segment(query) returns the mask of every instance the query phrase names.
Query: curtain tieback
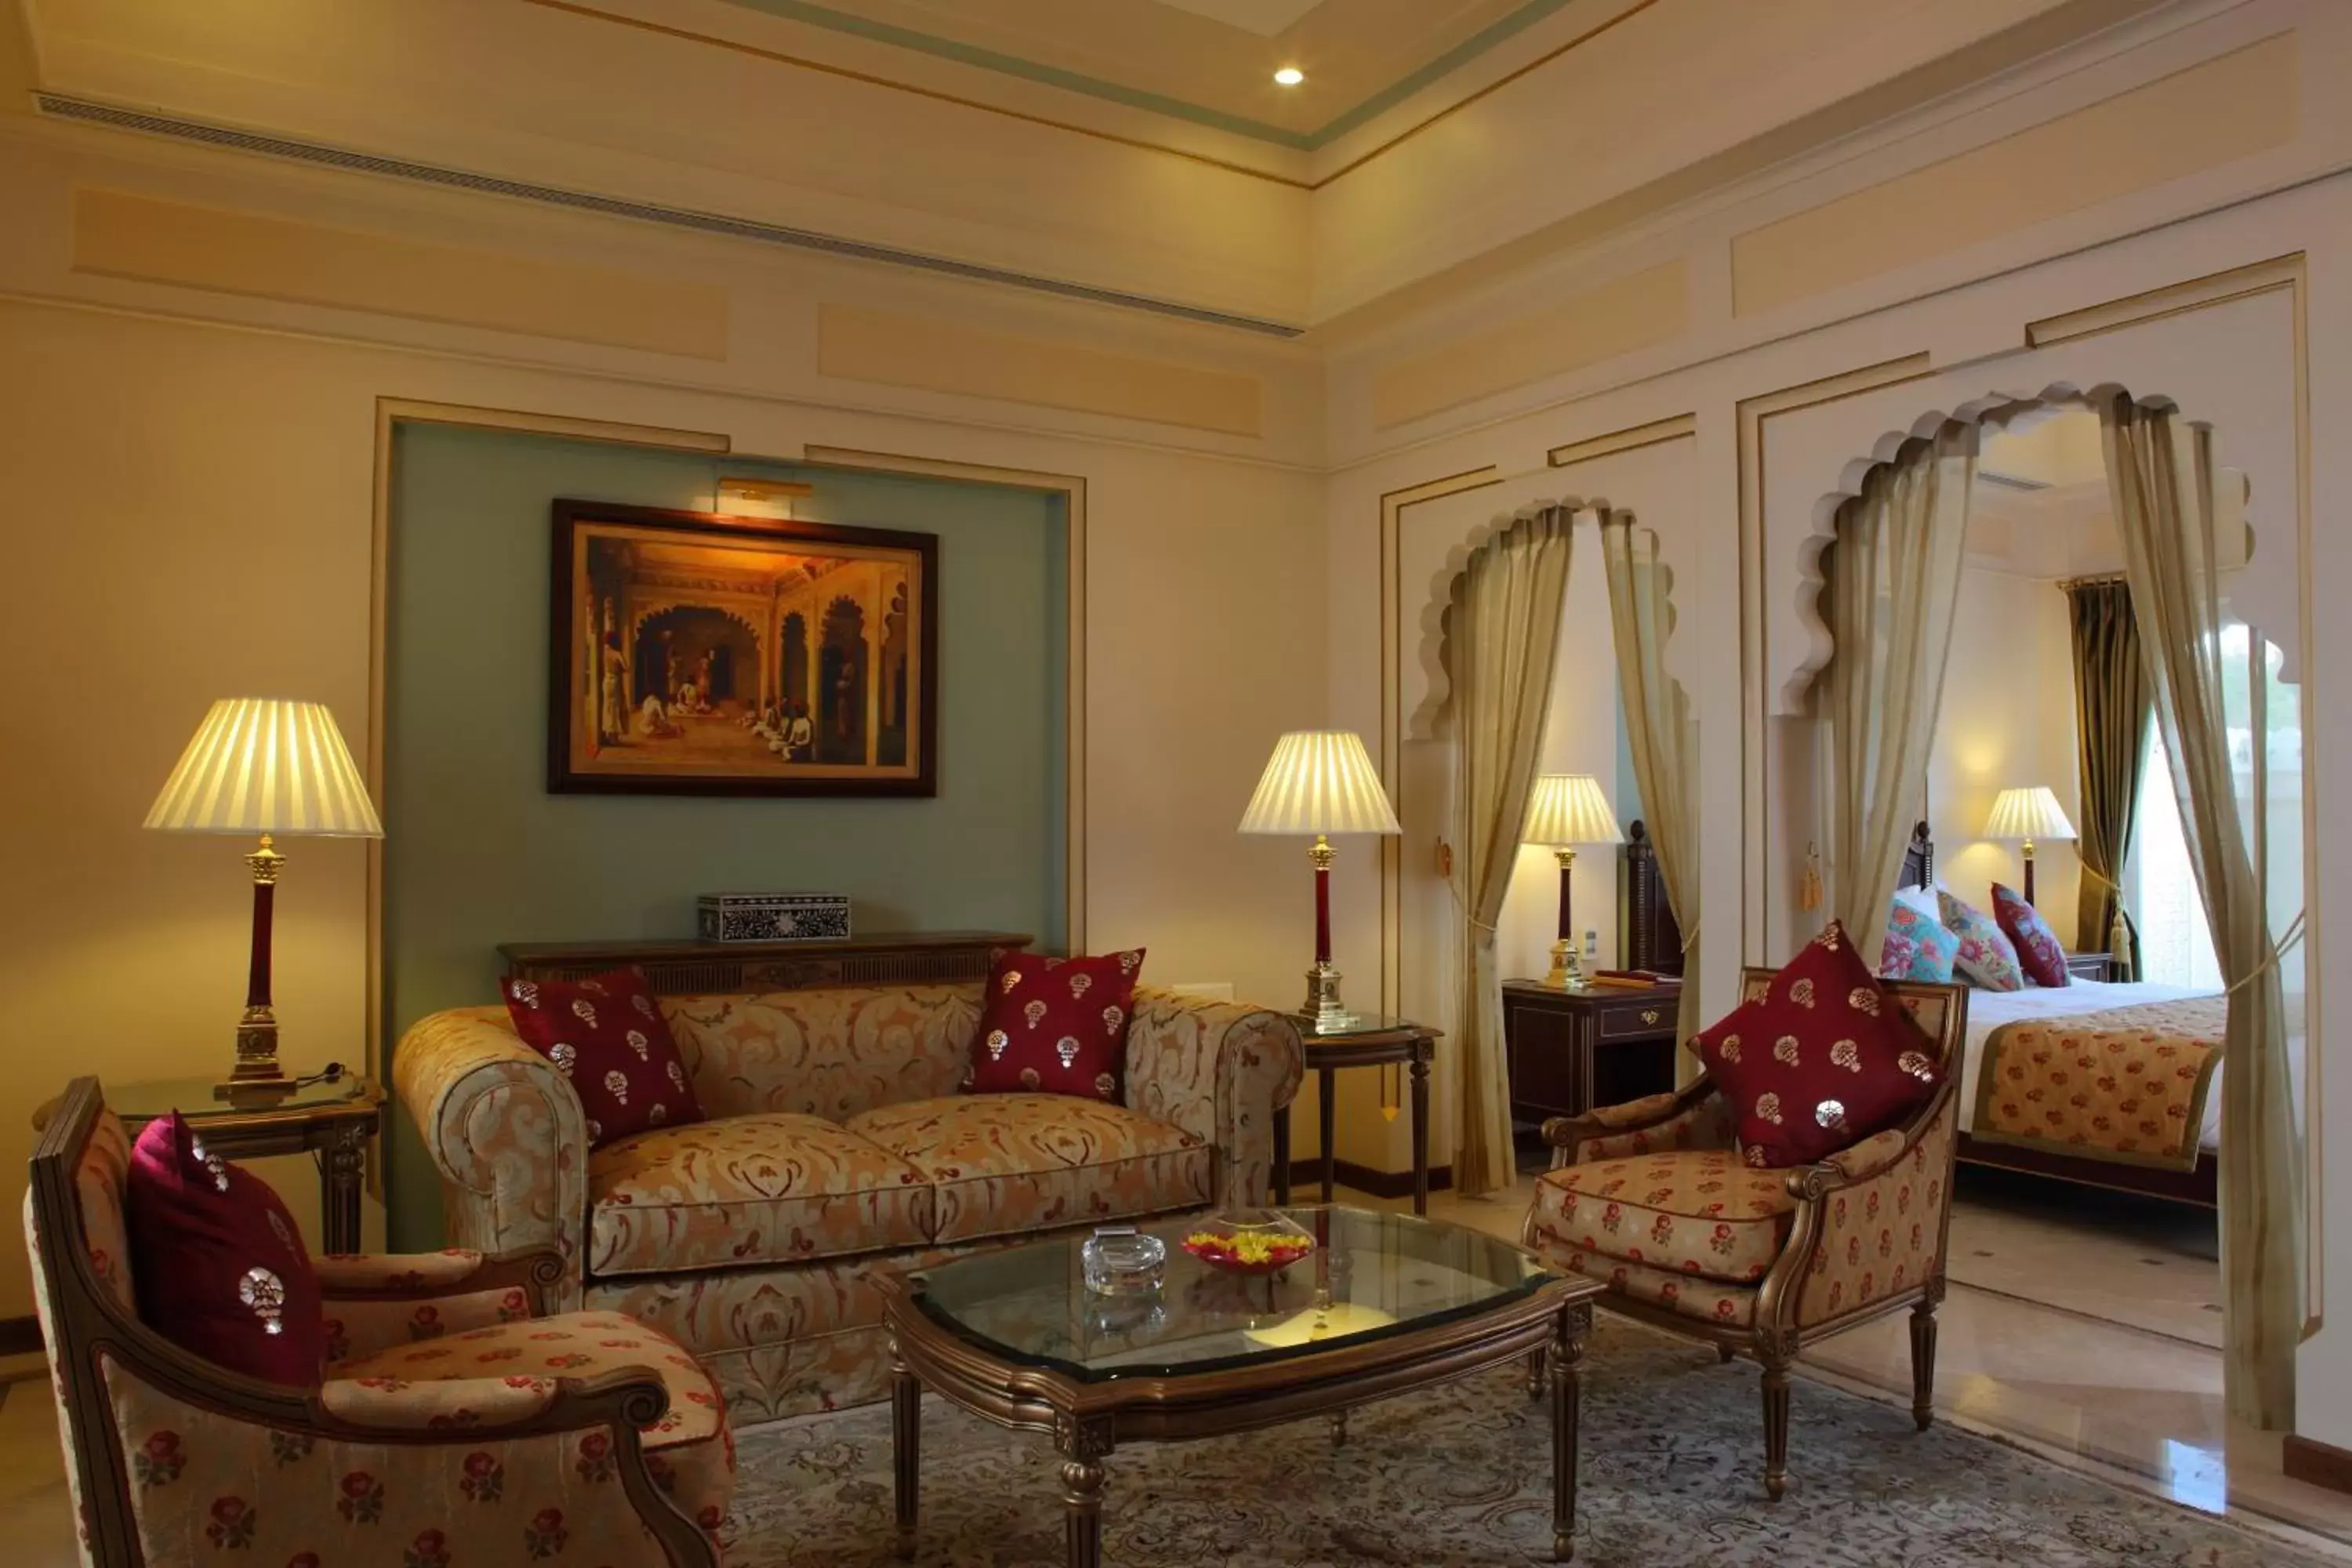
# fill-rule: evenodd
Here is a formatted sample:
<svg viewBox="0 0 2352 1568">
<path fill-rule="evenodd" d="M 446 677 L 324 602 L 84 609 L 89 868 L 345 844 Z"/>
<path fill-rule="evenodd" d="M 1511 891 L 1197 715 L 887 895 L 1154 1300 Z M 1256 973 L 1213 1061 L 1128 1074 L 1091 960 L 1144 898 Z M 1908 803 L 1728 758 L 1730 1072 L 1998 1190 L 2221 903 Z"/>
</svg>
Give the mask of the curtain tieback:
<svg viewBox="0 0 2352 1568">
<path fill-rule="evenodd" d="M 1687 955 L 1696 942 L 1703 921 L 1694 923 L 1687 931 L 1682 932 L 1681 951 Z"/>
<path fill-rule="evenodd" d="M 1467 925 L 1473 929 L 1492 935 L 1498 933 L 1499 925 L 1478 920 L 1470 910 L 1469 905 L 1455 880 L 1449 876 L 1445 880 L 1445 885 L 1457 908 L 1457 911 Z"/>
<path fill-rule="evenodd" d="M 2300 944 L 2306 933 L 2305 910 L 2299 910 L 2280 940 L 2273 945 L 2272 952 L 2252 972 L 2226 987 L 2222 994 L 2225 999 L 2257 981 L 2280 963 L 2285 955 Z"/>
</svg>

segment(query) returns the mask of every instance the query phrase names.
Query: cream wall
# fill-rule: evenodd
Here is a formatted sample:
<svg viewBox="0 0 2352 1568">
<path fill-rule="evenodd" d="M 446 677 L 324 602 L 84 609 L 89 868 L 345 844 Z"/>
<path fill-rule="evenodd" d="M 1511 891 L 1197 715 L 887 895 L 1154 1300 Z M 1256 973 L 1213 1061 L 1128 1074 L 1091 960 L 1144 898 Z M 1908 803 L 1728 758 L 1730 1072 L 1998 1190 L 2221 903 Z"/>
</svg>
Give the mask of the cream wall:
<svg viewBox="0 0 2352 1568">
<path fill-rule="evenodd" d="M 1927 817 L 1937 847 L 1937 879 L 1975 907 L 1990 911 L 1992 881 L 2021 887 L 2022 875 L 2018 845 L 1981 837 L 1993 800 L 2003 788 L 2041 784 L 2051 787 L 2072 822 L 2080 818 L 2071 640 L 2065 595 L 2054 582 L 1976 566 L 1962 575 L 1944 694 L 1927 778 Z M 2080 868 L 2071 843 L 2037 844 L 2036 905 L 2071 952 L 2081 946 L 2075 932 Z"/>
<path fill-rule="evenodd" d="M 835 379 L 819 402 L 811 331 L 772 331 L 831 298 L 872 301 L 874 289 L 824 271 L 786 279 L 722 247 L 603 253 L 721 285 L 734 302 L 726 362 L 705 362 L 74 273 L 70 189 L 100 170 L 132 181 L 140 172 L 37 139 L 12 144 L 0 174 L 16 223 L 0 233 L 0 463 L 18 605 L 0 637 L 9 665 L 59 699 L 27 702 L 1 793 L 11 890 L 0 925 L 18 1044 L 0 1059 L 0 1163 L 22 1169 L 32 1108 L 79 1070 L 120 1079 L 208 1072 L 226 1059 L 242 983 L 247 900 L 234 843 L 141 833 L 144 807 L 209 700 L 233 692 L 280 692 L 328 700 L 363 763 L 374 743 L 368 704 L 378 399 L 394 398 L 709 433 L 747 455 L 875 452 L 1076 477 L 1085 483 L 1084 896 L 1089 943 L 1149 943 L 1154 973 L 1286 1002 L 1297 989 L 1304 878 L 1288 843 L 1242 838 L 1232 828 L 1276 734 L 1320 722 L 1325 702 L 1321 603 L 1299 591 L 1321 564 L 1320 477 L 1279 456 L 1298 427 L 1276 413 L 1258 438 Z M 303 1066 L 365 1056 L 366 852 L 355 843 L 293 844 L 278 904 L 278 1002 L 289 1058 Z M 0 1318 L 27 1310 L 22 1252 L 0 1248 Z M 1092 341 L 1166 353 L 1169 340 L 1113 326 Z M 971 321 L 1034 332 L 1034 317 L 966 307 Z M 145 173 L 144 178 L 206 189 L 201 169 Z M 912 315 L 937 297 L 885 292 Z M 473 241 L 498 237 L 493 213 Z"/>
</svg>

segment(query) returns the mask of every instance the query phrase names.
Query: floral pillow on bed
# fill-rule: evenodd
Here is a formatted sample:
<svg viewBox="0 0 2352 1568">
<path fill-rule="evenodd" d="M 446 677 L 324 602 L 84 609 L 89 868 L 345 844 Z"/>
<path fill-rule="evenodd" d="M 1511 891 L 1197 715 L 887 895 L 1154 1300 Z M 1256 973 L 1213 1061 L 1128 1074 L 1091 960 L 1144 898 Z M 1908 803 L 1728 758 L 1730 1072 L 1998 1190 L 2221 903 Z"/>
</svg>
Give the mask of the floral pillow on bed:
<svg viewBox="0 0 2352 1568">
<path fill-rule="evenodd" d="M 1898 897 L 1891 908 L 1877 972 L 1878 979 L 1945 984 L 1952 982 L 1960 941 L 1956 933 Z"/>
<path fill-rule="evenodd" d="M 2066 952 L 2050 926 L 2034 907 L 2010 887 L 1997 882 L 1991 885 L 1993 913 L 2002 931 L 2011 938 L 2023 972 L 2035 985 L 2053 988 L 2067 986 L 2071 980 Z"/>
<path fill-rule="evenodd" d="M 1992 917 L 1941 889 L 1938 896 L 1943 925 L 1958 938 L 1958 943 L 1955 970 L 1971 984 L 1998 993 L 2023 990 L 2026 981 L 2015 947 Z"/>
</svg>

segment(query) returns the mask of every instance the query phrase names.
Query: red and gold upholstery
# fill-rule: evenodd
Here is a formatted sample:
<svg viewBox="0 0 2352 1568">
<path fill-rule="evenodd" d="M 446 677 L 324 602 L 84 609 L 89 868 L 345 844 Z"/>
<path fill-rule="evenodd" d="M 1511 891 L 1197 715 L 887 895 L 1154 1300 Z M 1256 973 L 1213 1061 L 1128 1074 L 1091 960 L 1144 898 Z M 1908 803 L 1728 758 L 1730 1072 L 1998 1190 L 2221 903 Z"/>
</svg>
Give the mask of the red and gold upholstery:
<svg viewBox="0 0 2352 1568">
<path fill-rule="evenodd" d="M 1943 1296 L 1946 1230 L 1958 1124 L 1952 1077 L 1965 1029 L 1966 989 L 1956 985 L 1873 982 L 1884 985 L 1882 1005 L 1903 1019 L 1907 1042 L 1931 1058 L 1932 1091 L 1905 1121 L 1793 1168 L 1757 1169 L 1742 1152 L 1738 1110 L 1710 1077 L 1678 1091 L 1548 1123 L 1543 1132 L 1555 1150 L 1553 1168 L 1538 1179 L 1524 1241 L 1563 1271 L 1603 1282 L 1609 1309 L 1716 1343 L 1727 1357 L 1745 1348 L 1764 1365 L 1767 1491 L 1777 1499 L 1784 1488 L 1790 1366 L 1804 1342 L 1894 1310 L 1914 1310 L 1915 1416 L 1924 1427 L 1931 1411 L 1935 1305 Z M 1777 972 L 1748 970 L 1742 994 L 1750 1004 L 1772 993 Z"/>
<path fill-rule="evenodd" d="M 1270 1186 L 1275 1126 L 1303 1075 L 1303 1050 L 1293 1022 L 1273 1012 L 1138 988 L 1125 1008 L 1118 1097 L 960 1092 L 983 1008 L 981 984 L 667 997 L 658 1002 L 706 1121 L 646 1131 L 594 1149 L 574 1084 L 516 1037 L 505 1007 L 446 1011 L 417 1022 L 395 1051 L 394 1081 L 441 1174 L 451 1241 L 488 1252 L 548 1248 L 566 1261 L 551 1292 L 560 1305 L 624 1311 L 667 1327 L 704 1365 L 740 1419 L 756 1420 L 880 1398 L 888 1364 L 871 1276 L 971 1247 L 1110 1219 L 1206 1209 L 1232 1195 L 1258 1203 Z M 346 1336 L 380 1339 L 388 1327 L 346 1316 Z"/>
<path fill-rule="evenodd" d="M 490 1260 L 472 1252 L 320 1259 L 319 1276 L 337 1352 L 320 1381 L 299 1388 L 230 1373 L 166 1340 L 137 1319 L 124 1236 L 124 1140 L 93 1079 L 69 1085 L 36 1150 L 25 1212 L 37 1299 L 58 1392 L 61 1434 L 84 1563 L 263 1563 L 305 1568 L 451 1568 L 457 1563 L 718 1568 L 733 1475 L 732 1442 L 723 1402 L 710 1377 L 667 1334 L 617 1314 L 538 1315 L 546 1285 L 563 1272 L 552 1255 Z"/>
</svg>

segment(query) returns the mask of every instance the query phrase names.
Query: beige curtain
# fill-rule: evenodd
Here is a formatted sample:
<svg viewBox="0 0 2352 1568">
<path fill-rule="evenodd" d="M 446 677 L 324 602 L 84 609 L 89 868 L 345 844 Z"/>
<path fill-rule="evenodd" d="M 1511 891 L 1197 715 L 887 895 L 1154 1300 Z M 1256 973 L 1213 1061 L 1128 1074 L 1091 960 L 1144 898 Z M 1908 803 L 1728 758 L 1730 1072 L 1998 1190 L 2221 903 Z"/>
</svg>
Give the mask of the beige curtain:
<svg viewBox="0 0 2352 1568">
<path fill-rule="evenodd" d="M 1876 963 L 1906 847 L 1919 814 L 1958 593 L 1976 457 L 1976 428 L 1952 421 L 1931 440 L 1906 441 L 1895 460 L 1872 469 L 1860 494 L 1839 509 L 1834 542 L 1825 550 L 1822 609 L 1836 647 L 1822 686 L 1831 751 L 1828 913 L 1843 921 L 1868 962 Z"/>
<path fill-rule="evenodd" d="M 2263 885 L 2248 850 L 2237 802 L 2224 706 L 2221 564 L 2237 556 L 2217 536 L 2210 432 L 2181 422 L 2170 409 L 2139 405 L 2121 395 L 2100 406 L 2105 462 L 2156 718 L 2170 763 L 2182 826 L 2229 995 L 2221 1080 L 2221 1184 L 2222 1273 L 2226 1282 L 2225 1394 L 2231 1415 L 2266 1430 L 2294 1428 L 2294 1359 L 2302 1324 L 2303 1159 L 2293 1109 L 2284 1000 Z"/>
<path fill-rule="evenodd" d="M 1453 1045 L 1458 1084 L 1459 1125 L 1453 1159 L 1454 1190 L 1473 1196 L 1511 1186 L 1516 1178 L 1496 928 L 1517 858 L 1551 693 L 1569 574 L 1571 513 L 1558 507 L 1518 519 L 1475 551 L 1456 584 L 1447 613 L 1447 663 L 1454 731 L 1455 889 L 1464 926 Z"/>
<path fill-rule="evenodd" d="M 1679 1005 L 1678 1035 L 1686 1039 L 1702 1026 L 1698 985 L 1700 926 L 1696 726 L 1685 689 L 1664 670 L 1664 647 L 1674 628 L 1670 570 L 1660 562 L 1657 533 L 1621 513 L 1603 516 L 1601 534 L 1622 710 L 1638 791 L 1669 902 L 1684 937 L 1685 981 Z M 1696 1059 L 1678 1051 L 1677 1063 L 1695 1076 Z"/>
</svg>

